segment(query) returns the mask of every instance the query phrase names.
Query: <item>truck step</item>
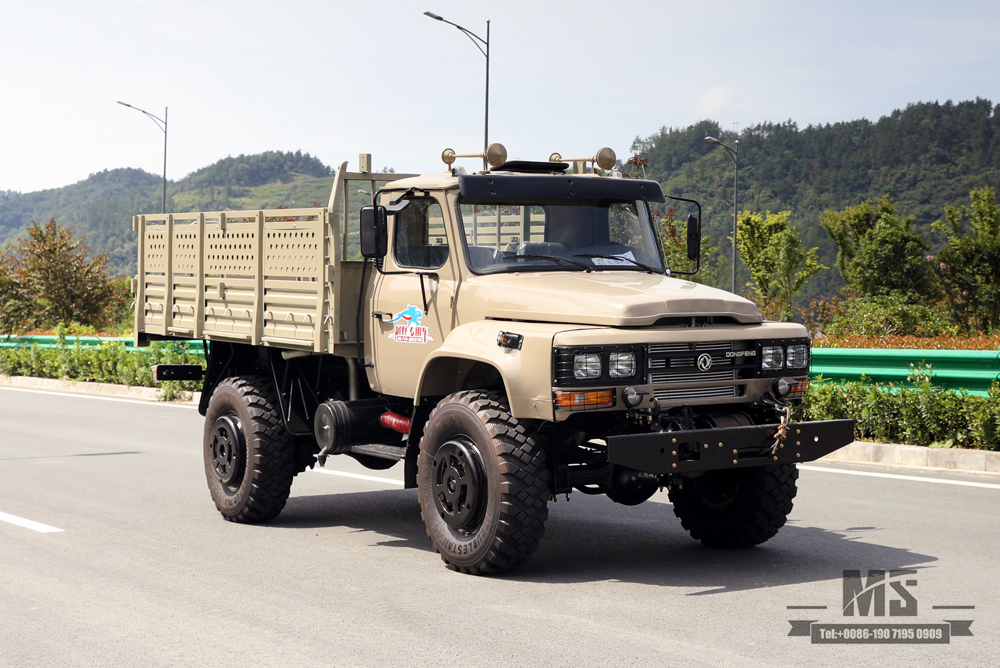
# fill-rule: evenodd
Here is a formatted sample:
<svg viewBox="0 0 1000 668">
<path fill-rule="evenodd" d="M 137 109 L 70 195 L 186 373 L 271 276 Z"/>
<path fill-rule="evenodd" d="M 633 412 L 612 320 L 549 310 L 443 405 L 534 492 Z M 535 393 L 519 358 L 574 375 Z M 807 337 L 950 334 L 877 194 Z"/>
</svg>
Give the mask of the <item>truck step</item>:
<svg viewBox="0 0 1000 668">
<path fill-rule="evenodd" d="M 397 461 L 405 458 L 407 447 L 403 445 L 375 444 L 365 444 L 350 447 L 349 452 L 355 454 L 365 455 Z"/>
</svg>

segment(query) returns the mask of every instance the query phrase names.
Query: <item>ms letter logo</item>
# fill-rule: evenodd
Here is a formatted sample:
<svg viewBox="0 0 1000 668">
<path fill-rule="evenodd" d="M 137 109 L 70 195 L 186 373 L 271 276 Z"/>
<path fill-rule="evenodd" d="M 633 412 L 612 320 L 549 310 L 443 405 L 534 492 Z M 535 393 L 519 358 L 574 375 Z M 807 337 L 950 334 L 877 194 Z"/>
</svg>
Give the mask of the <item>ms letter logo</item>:
<svg viewBox="0 0 1000 668">
<path fill-rule="evenodd" d="M 886 585 L 887 583 L 899 598 L 890 600 L 889 617 L 917 617 L 917 600 L 906 588 L 917 586 L 917 579 L 896 579 L 916 575 L 917 570 L 890 570 L 888 582 L 885 570 L 869 570 L 867 580 L 864 582 L 860 570 L 844 570 L 843 575 L 843 616 L 854 616 L 856 608 L 858 616 L 868 616 L 873 607 L 873 616 L 886 616 Z"/>
</svg>

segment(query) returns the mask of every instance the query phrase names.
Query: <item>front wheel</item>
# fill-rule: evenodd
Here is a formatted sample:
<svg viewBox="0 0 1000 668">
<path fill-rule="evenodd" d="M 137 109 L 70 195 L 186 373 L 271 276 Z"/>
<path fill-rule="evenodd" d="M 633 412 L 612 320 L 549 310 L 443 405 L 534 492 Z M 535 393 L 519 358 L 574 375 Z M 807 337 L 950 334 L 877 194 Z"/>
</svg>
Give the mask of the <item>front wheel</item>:
<svg viewBox="0 0 1000 668">
<path fill-rule="evenodd" d="M 549 490 L 546 458 L 533 428 L 511 416 L 503 395 L 497 392 L 466 391 L 446 396 L 431 413 L 421 442 L 418 463 L 418 497 L 424 522 L 435 549 L 450 568 L 464 573 L 479 574 L 504 572 L 520 566 L 533 554 L 544 531 Z"/>
<path fill-rule="evenodd" d="M 692 537 L 710 547 L 729 548 L 743 548 L 758 545 L 772 538 L 785 523 L 793 505 L 792 500 L 795 496 L 798 471 L 793 463 L 731 470 L 711 471 L 699 477 L 685 481 L 682 487 L 670 488 L 669 495 L 675 514 Z"/>
</svg>

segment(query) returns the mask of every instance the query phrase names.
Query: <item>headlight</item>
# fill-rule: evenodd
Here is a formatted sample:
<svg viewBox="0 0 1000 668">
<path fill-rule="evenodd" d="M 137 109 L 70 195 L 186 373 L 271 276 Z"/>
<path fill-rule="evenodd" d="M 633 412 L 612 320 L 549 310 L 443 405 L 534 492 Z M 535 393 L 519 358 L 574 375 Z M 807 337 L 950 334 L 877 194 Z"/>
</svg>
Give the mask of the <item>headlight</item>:
<svg viewBox="0 0 1000 668">
<path fill-rule="evenodd" d="M 636 371 L 636 361 L 634 352 L 610 352 L 609 369 L 609 374 L 611 378 L 629 378 L 634 376 Z"/>
<path fill-rule="evenodd" d="M 574 378 L 578 380 L 584 380 L 598 378 L 601 376 L 602 368 L 601 355 L 596 353 L 587 353 L 574 355 Z"/>
<path fill-rule="evenodd" d="M 789 345 L 787 351 L 787 368 L 804 368 L 809 366 L 809 347 L 803 344 Z"/>
<path fill-rule="evenodd" d="M 784 346 L 763 346 L 762 351 L 762 365 L 761 367 L 763 371 L 772 371 L 781 370 L 784 366 Z"/>
</svg>

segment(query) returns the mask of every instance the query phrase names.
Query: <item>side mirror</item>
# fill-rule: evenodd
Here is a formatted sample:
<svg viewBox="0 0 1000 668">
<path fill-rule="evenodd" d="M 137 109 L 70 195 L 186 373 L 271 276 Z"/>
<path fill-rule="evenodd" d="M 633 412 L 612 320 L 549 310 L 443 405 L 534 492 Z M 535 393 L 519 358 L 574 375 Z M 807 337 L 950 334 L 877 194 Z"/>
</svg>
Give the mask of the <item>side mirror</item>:
<svg viewBox="0 0 1000 668">
<path fill-rule="evenodd" d="M 387 212 L 384 206 L 364 206 L 360 212 L 361 253 L 366 259 L 381 258 L 387 254 Z"/>
<path fill-rule="evenodd" d="M 389 206 L 373 205 L 363 207 L 360 212 L 361 251 L 364 258 L 371 259 L 383 258 L 387 253 L 388 232 L 387 227 L 387 217 L 391 214 L 397 214 L 409 206 L 411 201 L 404 196 L 392 201 Z"/>
<path fill-rule="evenodd" d="M 687 227 L 687 255 L 690 260 L 694 261 L 699 259 L 700 253 L 701 236 L 700 221 L 696 215 L 692 214 L 688 216 Z"/>
</svg>

